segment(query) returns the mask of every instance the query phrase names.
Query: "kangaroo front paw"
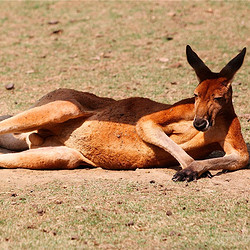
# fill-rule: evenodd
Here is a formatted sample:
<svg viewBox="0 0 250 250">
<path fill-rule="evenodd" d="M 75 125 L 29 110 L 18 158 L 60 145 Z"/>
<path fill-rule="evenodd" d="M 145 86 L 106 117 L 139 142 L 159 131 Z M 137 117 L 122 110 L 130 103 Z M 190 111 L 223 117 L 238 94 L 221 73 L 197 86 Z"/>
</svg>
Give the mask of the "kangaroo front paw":
<svg viewBox="0 0 250 250">
<path fill-rule="evenodd" d="M 191 182 L 189 181 L 197 180 L 199 178 L 207 178 L 205 177 L 211 178 L 214 176 L 208 171 L 205 172 L 200 175 L 199 175 L 197 171 L 195 171 L 190 168 L 186 168 L 184 169 L 179 171 L 173 176 L 172 180 L 175 181 L 186 181 Z"/>
<path fill-rule="evenodd" d="M 198 178 L 198 172 L 193 170 L 189 168 L 185 168 L 185 169 L 179 171 L 173 176 L 172 180 L 175 181 L 186 181 L 191 182 L 189 181 L 197 180 Z"/>
<path fill-rule="evenodd" d="M 209 172 L 211 171 L 207 171 L 205 172 L 202 174 L 201 174 L 199 178 L 204 178 L 209 177 L 207 178 L 211 178 L 214 176 Z"/>
</svg>

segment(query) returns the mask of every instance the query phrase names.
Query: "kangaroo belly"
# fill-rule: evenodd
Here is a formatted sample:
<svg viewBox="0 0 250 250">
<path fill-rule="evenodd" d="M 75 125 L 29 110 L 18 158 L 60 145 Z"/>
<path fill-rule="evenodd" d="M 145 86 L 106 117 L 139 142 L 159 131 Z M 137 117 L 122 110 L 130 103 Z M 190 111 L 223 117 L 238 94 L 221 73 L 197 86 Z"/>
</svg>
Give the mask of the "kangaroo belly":
<svg viewBox="0 0 250 250">
<path fill-rule="evenodd" d="M 74 120 L 74 124 L 69 124 L 70 131 L 63 139 L 63 144 L 71 148 L 77 149 L 85 157 L 97 166 L 108 169 L 131 169 L 153 167 L 166 167 L 178 163 L 169 153 L 158 147 L 144 142 L 138 135 L 135 129 L 135 125 L 123 123 L 118 123 L 107 121 L 103 121 L 99 120 L 87 120 L 83 122 L 80 119 L 79 124 Z M 198 159 L 206 156 L 211 152 L 218 149 L 214 144 L 207 142 L 203 133 L 193 131 L 189 129 L 189 133 L 181 132 L 169 135 L 171 139 L 177 143 L 193 157 Z"/>
<path fill-rule="evenodd" d="M 133 169 L 154 166 L 163 166 L 175 160 L 166 152 L 155 146 L 144 143 L 136 133 L 134 125 L 128 124 L 113 123 L 108 121 L 93 120 L 89 121 L 87 120 L 82 125 L 75 129 L 65 141 L 64 144 L 69 147 L 74 148 L 81 152 L 84 156 L 96 165 L 103 168 L 112 169 Z"/>
<path fill-rule="evenodd" d="M 137 135 L 135 127 L 138 117 L 133 118 L 131 112 L 128 120 L 125 113 L 114 112 L 111 116 L 104 116 L 111 114 L 110 109 L 105 111 L 87 119 L 87 120 L 81 118 L 72 120 L 64 123 L 63 128 L 59 135 L 61 143 L 71 148 L 77 149 L 85 157 L 99 167 L 110 169 L 130 169 L 150 167 L 166 167 L 173 164 L 178 164 L 176 160 L 168 153 L 162 149 L 149 143 L 146 143 Z M 188 153 L 195 158 L 202 158 L 214 150 L 209 139 L 212 136 L 207 136 L 202 132 L 200 132 L 193 128 L 192 121 L 179 121 L 181 122 L 169 124 L 169 130 L 173 132 L 167 135 Z"/>
</svg>

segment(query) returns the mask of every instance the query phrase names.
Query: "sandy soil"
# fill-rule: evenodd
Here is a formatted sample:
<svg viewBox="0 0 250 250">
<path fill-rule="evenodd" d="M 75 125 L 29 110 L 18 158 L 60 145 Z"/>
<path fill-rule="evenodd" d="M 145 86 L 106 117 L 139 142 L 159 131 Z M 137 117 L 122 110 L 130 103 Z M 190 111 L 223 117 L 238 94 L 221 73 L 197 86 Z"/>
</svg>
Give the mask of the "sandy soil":
<svg viewBox="0 0 250 250">
<path fill-rule="evenodd" d="M 83 169 L 51 171 L 43 171 L 20 169 L 0 169 L 0 190 L 5 191 L 18 188 L 32 188 L 32 186 L 38 185 L 43 186 L 55 181 L 59 181 L 65 183 L 66 186 L 71 185 L 76 185 L 80 184 L 85 180 L 97 180 L 101 179 L 112 180 L 121 180 L 131 182 L 139 182 L 143 183 L 154 182 L 170 188 L 174 187 L 176 189 L 182 189 L 188 186 L 195 186 L 207 192 L 209 192 L 214 189 L 234 195 L 240 196 L 249 197 L 250 193 L 249 185 L 250 181 L 250 173 L 249 169 L 237 170 L 239 171 L 225 173 L 212 171 L 213 178 L 204 178 L 192 183 L 184 183 L 180 185 L 170 180 L 171 179 L 176 170 L 168 169 L 138 169 L 135 171 L 116 171 L 104 170 L 100 168 L 95 168 L 91 169 Z"/>
</svg>

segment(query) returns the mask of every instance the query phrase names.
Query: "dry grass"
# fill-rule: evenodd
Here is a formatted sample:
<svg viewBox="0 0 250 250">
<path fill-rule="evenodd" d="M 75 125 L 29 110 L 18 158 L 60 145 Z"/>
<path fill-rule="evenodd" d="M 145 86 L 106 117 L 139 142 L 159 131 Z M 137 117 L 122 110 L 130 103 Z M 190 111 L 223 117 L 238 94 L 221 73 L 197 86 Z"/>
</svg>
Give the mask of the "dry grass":
<svg viewBox="0 0 250 250">
<path fill-rule="evenodd" d="M 190 44 L 214 71 L 219 70 L 245 46 L 249 47 L 249 2 L 176 2 L 125 2 L 121 1 L 105 2 L 35 2 L 0 2 L 0 100 L 2 114 L 19 112 L 27 108 L 36 100 L 49 91 L 61 87 L 71 88 L 92 92 L 99 95 L 120 98 L 137 95 L 168 103 L 172 103 L 186 97 L 191 96 L 197 81 L 193 72 L 185 60 L 185 45 Z M 133 249 L 137 248 L 154 249 L 175 248 L 180 249 L 195 248 L 202 249 L 207 248 L 212 249 L 227 248 L 244 249 L 249 245 L 249 224 L 247 211 L 249 207 L 244 193 L 233 194 L 218 187 L 206 189 L 206 180 L 201 181 L 204 185 L 199 187 L 194 183 L 187 187 L 183 184 L 176 184 L 171 182 L 155 183 L 118 180 L 86 180 L 81 183 L 70 180 L 66 183 L 52 180 L 33 187 L 13 186 L 11 182 L 0 191 L 0 248 L 7 249 L 47 248 L 84 249 Z M 246 117 L 249 112 L 249 56 L 235 78 L 234 91 L 234 101 L 237 113 L 241 116 L 242 129 L 245 139 L 249 143 L 249 123 Z M 16 89 L 7 91 L 4 86 L 9 83 L 14 83 Z"/>
<path fill-rule="evenodd" d="M 62 249 L 75 248 L 127 249 L 142 248 L 150 249 L 167 248 L 183 249 L 192 248 L 232 248 L 243 249 L 249 244 L 247 214 L 249 208 L 247 198 L 238 197 L 231 194 L 221 193 L 221 189 L 215 186 L 211 188 L 202 188 L 202 184 L 192 183 L 187 187 L 185 183 L 175 184 L 170 181 L 166 183 L 150 182 L 133 182 L 126 180 L 101 180 L 82 180 L 82 184 L 55 181 L 42 186 L 36 186 L 2 193 L 1 208 L 0 233 L 3 247 L 11 246 L 19 249 L 38 248 Z"/>
</svg>

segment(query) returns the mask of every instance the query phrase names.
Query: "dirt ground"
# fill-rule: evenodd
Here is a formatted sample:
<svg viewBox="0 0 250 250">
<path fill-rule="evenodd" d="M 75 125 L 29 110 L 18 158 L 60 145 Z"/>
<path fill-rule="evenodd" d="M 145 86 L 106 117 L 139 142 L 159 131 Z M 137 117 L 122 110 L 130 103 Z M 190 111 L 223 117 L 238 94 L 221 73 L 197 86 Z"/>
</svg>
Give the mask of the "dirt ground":
<svg viewBox="0 0 250 250">
<path fill-rule="evenodd" d="M 81 183 L 85 180 L 122 180 L 143 183 L 155 182 L 161 184 L 166 184 L 171 187 L 179 188 L 181 191 L 183 187 L 189 183 L 183 183 L 183 185 L 176 185 L 176 183 L 170 181 L 175 171 L 171 169 L 138 169 L 134 171 L 112 171 L 99 168 L 82 169 L 51 171 L 43 171 L 20 169 L 1 169 L 0 182 L 0 190 L 4 190 L 8 189 L 9 191 L 16 188 L 30 188 L 37 185 L 43 186 L 47 184 L 52 183 L 55 181 L 59 181 L 68 185 L 76 185 Z M 250 191 L 249 187 L 250 179 L 250 173 L 249 169 L 243 169 L 238 171 L 225 173 L 212 170 L 213 178 L 209 179 L 210 178 L 199 179 L 196 183 L 200 188 L 207 190 L 212 189 L 215 187 L 224 193 L 245 197 L 250 197 Z"/>
</svg>

